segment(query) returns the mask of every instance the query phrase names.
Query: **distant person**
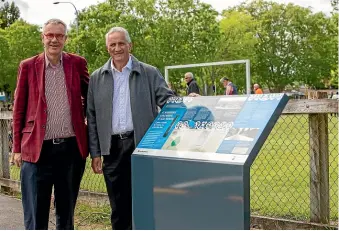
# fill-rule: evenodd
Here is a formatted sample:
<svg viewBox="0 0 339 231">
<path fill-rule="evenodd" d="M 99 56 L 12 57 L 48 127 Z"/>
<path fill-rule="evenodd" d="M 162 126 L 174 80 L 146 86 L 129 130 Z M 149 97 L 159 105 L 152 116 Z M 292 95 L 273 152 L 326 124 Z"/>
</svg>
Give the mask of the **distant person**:
<svg viewBox="0 0 339 231">
<path fill-rule="evenodd" d="M 263 92 L 259 85 L 260 84 L 254 84 L 253 86 L 254 94 L 263 94 Z"/>
<path fill-rule="evenodd" d="M 227 95 L 236 95 L 238 94 L 237 87 L 228 79 L 230 78 L 224 77 L 220 79 L 220 81 L 223 85 L 225 89 L 225 90 L 224 94 Z"/>
<path fill-rule="evenodd" d="M 188 96 L 189 95 L 192 93 L 198 94 L 199 96 L 200 92 L 199 87 L 196 81 L 195 81 L 193 73 L 189 72 L 186 73 L 184 78 L 187 84 L 187 88 L 186 92 Z"/>
</svg>

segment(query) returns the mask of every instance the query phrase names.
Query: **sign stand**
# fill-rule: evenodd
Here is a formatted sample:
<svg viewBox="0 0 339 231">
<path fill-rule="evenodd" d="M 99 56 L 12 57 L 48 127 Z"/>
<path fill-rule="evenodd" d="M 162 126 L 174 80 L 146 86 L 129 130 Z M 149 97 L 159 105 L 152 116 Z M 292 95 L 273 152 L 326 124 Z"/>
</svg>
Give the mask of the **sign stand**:
<svg viewBox="0 0 339 231">
<path fill-rule="evenodd" d="M 133 229 L 165 229 L 169 230 L 180 229 L 250 229 L 250 167 L 288 101 L 288 97 L 284 94 L 265 94 L 267 95 L 191 97 L 174 97 L 169 100 L 138 145 L 132 156 Z"/>
</svg>

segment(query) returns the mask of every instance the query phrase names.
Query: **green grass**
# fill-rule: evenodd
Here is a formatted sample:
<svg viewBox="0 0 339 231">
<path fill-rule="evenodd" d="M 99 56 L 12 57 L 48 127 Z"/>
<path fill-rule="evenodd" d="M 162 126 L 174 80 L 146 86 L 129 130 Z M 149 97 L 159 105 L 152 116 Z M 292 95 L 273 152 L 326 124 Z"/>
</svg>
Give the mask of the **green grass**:
<svg viewBox="0 0 339 231">
<path fill-rule="evenodd" d="M 107 192 L 106 189 L 106 188 L 103 175 L 101 174 L 94 174 L 91 168 L 91 162 L 90 158 L 88 158 L 86 164 L 86 168 L 84 174 L 83 179 L 81 183 L 81 188 L 85 190 L 99 192 Z"/>
<path fill-rule="evenodd" d="M 252 213 L 256 214 L 306 220 L 310 218 L 310 192 L 309 188 L 310 182 L 310 168 L 308 120 L 308 116 L 304 115 L 296 115 L 292 116 L 281 116 L 265 143 L 251 168 L 251 205 Z M 330 214 L 331 220 L 338 220 L 338 119 L 334 117 L 329 117 L 329 149 L 330 155 L 329 159 L 330 171 L 330 175 L 329 179 L 330 185 Z"/>
<path fill-rule="evenodd" d="M 310 214 L 310 194 L 309 190 L 310 180 L 310 169 L 308 119 L 308 115 L 282 115 L 266 141 L 251 168 L 251 206 L 252 214 L 288 218 L 302 220 L 309 220 Z M 330 168 L 330 214 L 331 220 L 338 220 L 338 119 L 334 117 L 329 116 L 329 148 L 330 156 L 329 160 Z M 98 192 L 106 192 L 103 176 L 93 174 L 90 165 L 90 159 L 88 159 L 84 176 L 81 185 L 81 189 Z M 12 179 L 18 179 L 18 168 L 12 168 Z"/>
<path fill-rule="evenodd" d="M 74 221 L 75 229 L 78 230 L 111 230 L 110 217 L 110 206 L 107 204 L 91 202 L 87 200 L 80 200 L 82 199 L 78 200 L 75 212 Z"/>
</svg>

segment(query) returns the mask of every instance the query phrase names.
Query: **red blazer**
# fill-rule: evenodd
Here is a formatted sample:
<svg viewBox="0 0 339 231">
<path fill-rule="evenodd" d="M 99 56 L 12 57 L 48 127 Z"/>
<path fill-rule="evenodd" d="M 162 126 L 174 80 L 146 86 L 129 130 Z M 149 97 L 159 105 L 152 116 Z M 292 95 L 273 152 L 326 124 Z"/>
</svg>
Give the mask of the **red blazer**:
<svg viewBox="0 0 339 231">
<path fill-rule="evenodd" d="M 17 84 L 14 97 L 13 122 L 13 153 L 21 153 L 22 160 L 29 162 L 36 163 L 39 158 L 45 134 L 45 128 L 47 117 L 47 107 L 45 93 L 45 55 L 43 53 L 25 60 L 20 63 L 18 74 Z M 85 123 L 85 115 L 89 77 L 86 60 L 82 57 L 72 54 L 63 52 L 62 60 L 65 74 L 67 93 L 70 106 L 73 126 L 81 156 L 85 159 L 88 155 L 87 125 Z"/>
</svg>

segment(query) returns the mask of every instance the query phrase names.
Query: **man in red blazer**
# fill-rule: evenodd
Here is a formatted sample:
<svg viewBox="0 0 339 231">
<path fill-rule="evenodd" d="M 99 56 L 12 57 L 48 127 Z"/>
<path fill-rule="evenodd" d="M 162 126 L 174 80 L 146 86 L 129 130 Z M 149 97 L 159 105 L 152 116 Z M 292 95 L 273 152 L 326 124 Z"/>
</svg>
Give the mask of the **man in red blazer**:
<svg viewBox="0 0 339 231">
<path fill-rule="evenodd" d="M 44 53 L 38 55 L 25 60 L 20 63 L 14 101 L 13 123 L 14 143 L 13 150 L 15 164 L 21 168 L 21 180 L 22 200 L 24 212 L 25 229 L 48 229 L 51 195 L 53 185 L 55 200 L 57 229 L 74 229 L 74 210 L 85 165 L 85 160 L 88 154 L 87 129 L 85 122 L 85 115 L 89 77 L 86 60 L 82 57 L 76 55 L 63 52 L 67 29 L 65 23 L 57 19 L 51 19 L 45 23 L 41 37 L 44 47 Z"/>
</svg>

